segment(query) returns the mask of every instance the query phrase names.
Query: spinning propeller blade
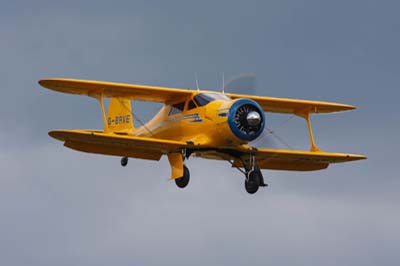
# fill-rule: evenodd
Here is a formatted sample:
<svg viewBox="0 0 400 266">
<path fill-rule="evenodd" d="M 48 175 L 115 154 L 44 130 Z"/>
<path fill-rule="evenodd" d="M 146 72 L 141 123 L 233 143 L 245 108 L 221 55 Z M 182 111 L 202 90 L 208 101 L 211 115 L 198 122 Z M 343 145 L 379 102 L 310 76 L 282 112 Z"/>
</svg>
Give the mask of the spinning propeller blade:
<svg viewBox="0 0 400 266">
<path fill-rule="evenodd" d="M 227 92 L 246 94 L 255 95 L 256 93 L 256 75 L 253 73 L 242 73 L 227 80 L 223 86 L 224 86 L 224 91 Z"/>
</svg>

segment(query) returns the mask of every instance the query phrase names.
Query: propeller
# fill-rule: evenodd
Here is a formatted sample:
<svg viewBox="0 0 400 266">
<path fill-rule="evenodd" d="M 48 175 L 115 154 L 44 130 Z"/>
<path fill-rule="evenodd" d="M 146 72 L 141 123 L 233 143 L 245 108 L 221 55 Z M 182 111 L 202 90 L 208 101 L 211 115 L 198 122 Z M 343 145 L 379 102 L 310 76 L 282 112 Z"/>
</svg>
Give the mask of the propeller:
<svg viewBox="0 0 400 266">
<path fill-rule="evenodd" d="M 256 95 L 257 93 L 256 89 L 257 85 L 256 78 L 256 74 L 252 73 L 242 73 L 232 77 L 225 82 L 224 81 L 223 88 L 225 92 L 252 95 Z M 251 142 L 251 146 L 262 148 L 260 147 L 269 148 L 292 149 L 289 144 L 285 141 L 272 129 L 268 125 L 268 116 L 267 114 L 266 126 L 262 134 L 255 140 Z M 286 121 L 277 126 L 280 127 L 287 122 L 292 118 L 290 118 Z"/>
<path fill-rule="evenodd" d="M 243 73 L 236 76 L 234 76 L 227 80 L 227 82 L 224 82 L 223 86 L 223 90 L 226 92 L 236 93 L 241 94 L 246 94 L 255 95 L 256 93 L 256 75 L 253 73 Z"/>
<path fill-rule="evenodd" d="M 252 146 L 258 148 L 265 148 L 282 149 L 286 149 L 293 150 L 293 147 L 292 147 L 272 129 L 268 127 L 265 127 L 264 131 L 262 133 L 257 139 L 252 142 L 251 143 Z"/>
<path fill-rule="evenodd" d="M 271 148 L 276 149 L 281 148 L 282 145 L 280 143 L 274 136 L 274 135 L 270 133 L 269 129 L 265 128 L 261 135 L 255 140 L 251 142 L 250 141 L 250 145 L 256 148 Z"/>
</svg>

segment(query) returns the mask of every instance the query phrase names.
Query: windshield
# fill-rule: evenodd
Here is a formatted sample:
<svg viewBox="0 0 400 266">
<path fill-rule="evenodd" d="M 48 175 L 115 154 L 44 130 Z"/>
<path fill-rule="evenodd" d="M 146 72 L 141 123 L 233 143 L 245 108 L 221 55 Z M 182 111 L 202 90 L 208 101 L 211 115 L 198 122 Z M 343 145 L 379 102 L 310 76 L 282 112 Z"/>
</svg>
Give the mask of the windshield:
<svg viewBox="0 0 400 266">
<path fill-rule="evenodd" d="M 202 93 L 195 96 L 194 99 L 198 106 L 203 106 L 209 103 L 210 102 L 217 100 L 231 100 L 229 97 L 223 94 L 211 93 Z"/>
</svg>

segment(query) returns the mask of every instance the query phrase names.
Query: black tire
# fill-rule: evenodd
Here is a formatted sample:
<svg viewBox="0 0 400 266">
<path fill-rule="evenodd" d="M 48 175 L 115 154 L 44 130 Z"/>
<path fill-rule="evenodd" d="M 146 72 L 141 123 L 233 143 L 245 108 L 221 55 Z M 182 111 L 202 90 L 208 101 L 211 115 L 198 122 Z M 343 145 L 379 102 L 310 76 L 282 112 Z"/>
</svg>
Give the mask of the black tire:
<svg viewBox="0 0 400 266">
<path fill-rule="evenodd" d="M 253 194 L 257 192 L 260 185 L 260 177 L 258 173 L 258 171 L 252 171 L 248 173 L 248 178 L 246 178 L 245 183 L 245 187 L 246 191 L 250 194 Z"/>
<path fill-rule="evenodd" d="M 176 185 L 180 188 L 185 188 L 188 184 L 190 180 L 190 173 L 188 168 L 184 165 L 184 175 L 182 177 L 175 179 L 175 181 Z"/>
<path fill-rule="evenodd" d="M 121 160 L 121 166 L 125 167 L 128 163 L 128 157 L 122 157 Z"/>
</svg>

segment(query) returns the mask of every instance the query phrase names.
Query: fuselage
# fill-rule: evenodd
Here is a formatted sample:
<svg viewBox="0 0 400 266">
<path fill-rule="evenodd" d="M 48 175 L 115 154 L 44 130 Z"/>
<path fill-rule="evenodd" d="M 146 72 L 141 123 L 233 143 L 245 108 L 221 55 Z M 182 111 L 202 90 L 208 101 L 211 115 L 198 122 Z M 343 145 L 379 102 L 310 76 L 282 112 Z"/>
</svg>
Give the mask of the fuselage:
<svg viewBox="0 0 400 266">
<path fill-rule="evenodd" d="M 133 134 L 137 136 L 150 137 L 165 139 L 184 141 L 195 145 L 220 147 L 237 145 L 249 142 L 259 136 L 263 130 L 265 123 L 265 116 L 260 106 L 254 101 L 247 99 L 237 99 L 233 100 L 224 94 L 215 92 L 203 91 L 195 91 L 192 96 L 184 100 L 180 99 L 176 101 L 172 101 L 167 103 L 163 106 L 155 117 L 143 126 L 135 130 Z"/>
</svg>

